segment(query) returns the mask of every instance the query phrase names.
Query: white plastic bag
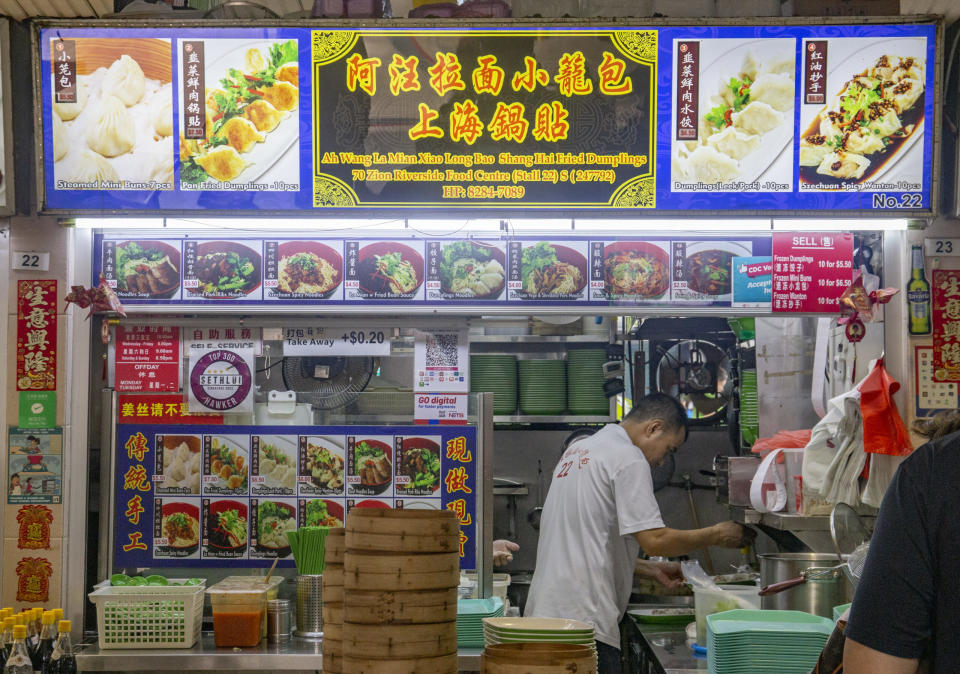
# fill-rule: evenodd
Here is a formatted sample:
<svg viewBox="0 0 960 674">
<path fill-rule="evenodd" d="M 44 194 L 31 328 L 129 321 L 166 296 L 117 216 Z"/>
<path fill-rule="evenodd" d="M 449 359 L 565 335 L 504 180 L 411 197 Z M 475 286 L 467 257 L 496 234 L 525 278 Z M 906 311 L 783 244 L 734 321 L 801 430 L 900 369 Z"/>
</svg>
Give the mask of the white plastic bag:
<svg viewBox="0 0 960 674">
<path fill-rule="evenodd" d="M 859 504 L 860 500 L 857 478 L 866 461 L 863 445 L 862 422 L 859 405 L 860 393 L 855 389 L 832 398 L 827 405 L 827 413 L 813 429 L 810 442 L 804 450 L 802 477 L 804 487 L 834 503 L 841 501 L 854 505 Z"/>
</svg>

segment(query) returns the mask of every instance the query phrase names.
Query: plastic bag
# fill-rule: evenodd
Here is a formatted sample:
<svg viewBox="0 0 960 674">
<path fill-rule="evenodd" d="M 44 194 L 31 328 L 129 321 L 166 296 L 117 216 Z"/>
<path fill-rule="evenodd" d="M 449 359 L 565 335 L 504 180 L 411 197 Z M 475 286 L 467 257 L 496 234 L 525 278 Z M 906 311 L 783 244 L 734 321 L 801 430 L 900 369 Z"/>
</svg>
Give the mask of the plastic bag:
<svg viewBox="0 0 960 674">
<path fill-rule="evenodd" d="M 855 389 L 832 398 L 827 404 L 827 413 L 813 429 L 810 443 L 806 446 L 803 457 L 802 480 L 804 488 L 834 503 L 840 501 L 853 505 L 860 504 L 858 477 L 867 459 L 863 449 L 862 418 L 860 412 L 860 392 Z"/>
<path fill-rule="evenodd" d="M 898 411 L 892 396 L 900 388 L 900 384 L 891 376 L 884 366 L 883 358 L 879 358 L 868 376 L 857 387 L 861 395 L 861 412 L 863 419 L 863 441 L 866 452 L 896 456 L 904 456 L 912 452 L 913 447 L 906 427 Z"/>
<path fill-rule="evenodd" d="M 809 428 L 804 430 L 780 430 L 774 435 L 768 438 L 758 438 L 751 448 L 751 453 L 756 453 L 764 455 L 775 449 L 796 448 L 804 448 L 810 441 L 812 432 Z"/>
</svg>

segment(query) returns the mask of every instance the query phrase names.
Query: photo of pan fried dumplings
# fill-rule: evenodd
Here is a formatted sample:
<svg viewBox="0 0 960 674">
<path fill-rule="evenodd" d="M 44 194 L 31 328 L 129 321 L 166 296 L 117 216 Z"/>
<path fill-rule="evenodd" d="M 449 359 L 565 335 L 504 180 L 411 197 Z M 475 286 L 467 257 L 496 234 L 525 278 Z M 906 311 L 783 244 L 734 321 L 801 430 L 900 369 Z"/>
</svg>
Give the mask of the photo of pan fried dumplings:
<svg viewBox="0 0 960 674">
<path fill-rule="evenodd" d="M 233 49 L 206 66 L 205 119 L 205 139 L 186 139 L 181 125 L 180 144 L 181 181 L 191 185 L 203 185 L 210 182 L 225 183 L 251 183 L 275 164 L 298 139 L 299 73 L 297 40 L 289 40 Z"/>
</svg>

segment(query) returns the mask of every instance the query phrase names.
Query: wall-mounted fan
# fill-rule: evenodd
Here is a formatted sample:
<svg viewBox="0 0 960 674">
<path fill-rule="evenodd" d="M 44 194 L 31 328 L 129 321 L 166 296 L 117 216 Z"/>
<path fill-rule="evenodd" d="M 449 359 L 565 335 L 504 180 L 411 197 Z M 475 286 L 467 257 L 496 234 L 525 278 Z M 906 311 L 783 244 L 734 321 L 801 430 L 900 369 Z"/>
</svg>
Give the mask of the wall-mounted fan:
<svg viewBox="0 0 960 674">
<path fill-rule="evenodd" d="M 727 353 L 715 343 L 700 339 L 682 339 L 677 341 L 661 343 L 657 347 L 660 358 L 655 371 L 655 381 L 656 389 L 680 400 L 687 409 L 691 424 L 713 424 L 725 419 L 725 411 L 734 394 L 734 380 L 731 364 Z"/>
<path fill-rule="evenodd" d="M 285 357 L 282 367 L 282 377 L 287 388 L 296 392 L 299 400 L 310 404 L 319 409 L 328 410 L 339 408 L 354 402 L 369 383 L 372 376 L 376 369 L 375 359 L 371 357 Z"/>
</svg>

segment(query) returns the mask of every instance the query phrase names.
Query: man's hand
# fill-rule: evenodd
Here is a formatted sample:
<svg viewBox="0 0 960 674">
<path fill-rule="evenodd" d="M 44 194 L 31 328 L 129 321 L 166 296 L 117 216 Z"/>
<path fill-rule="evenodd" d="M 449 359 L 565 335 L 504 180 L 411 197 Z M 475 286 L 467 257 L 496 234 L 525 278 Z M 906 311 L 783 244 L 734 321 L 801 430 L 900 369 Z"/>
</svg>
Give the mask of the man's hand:
<svg viewBox="0 0 960 674">
<path fill-rule="evenodd" d="M 504 539 L 498 539 L 493 542 L 493 562 L 494 566 L 503 566 L 511 562 L 514 559 L 512 553 L 519 550 L 519 545 L 511 541 Z"/>
<path fill-rule="evenodd" d="M 714 536 L 713 545 L 730 548 L 738 548 L 752 543 L 756 536 L 754 531 L 736 522 L 729 521 L 716 524 L 712 527 Z"/>
<path fill-rule="evenodd" d="M 680 564 L 675 562 L 656 562 L 648 560 L 638 559 L 635 569 L 635 574 L 655 581 L 667 588 L 675 588 L 681 586 L 684 582 Z"/>
</svg>

